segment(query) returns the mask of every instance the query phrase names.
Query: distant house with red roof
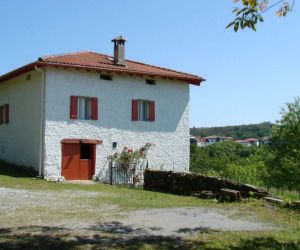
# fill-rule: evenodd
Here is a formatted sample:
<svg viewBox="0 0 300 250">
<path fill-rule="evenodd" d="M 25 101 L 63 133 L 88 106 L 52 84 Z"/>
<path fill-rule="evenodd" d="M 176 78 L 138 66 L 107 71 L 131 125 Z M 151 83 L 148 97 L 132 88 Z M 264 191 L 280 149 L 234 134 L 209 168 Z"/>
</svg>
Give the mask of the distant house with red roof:
<svg viewBox="0 0 300 250">
<path fill-rule="evenodd" d="M 210 145 L 215 143 L 218 142 L 220 142 L 232 140 L 234 139 L 232 137 L 218 136 L 213 135 L 211 136 L 205 137 L 205 138 L 207 141 L 206 145 Z"/>
<path fill-rule="evenodd" d="M 227 141 L 231 141 L 234 139 L 231 137 L 220 136 L 216 136 L 212 135 L 214 136 L 203 137 L 199 136 L 191 136 L 190 138 L 191 144 L 194 144 L 198 146 L 198 147 L 202 147 L 206 146 L 219 142 Z"/>
<path fill-rule="evenodd" d="M 190 139 L 191 144 L 198 145 L 196 146 L 201 147 L 206 146 L 206 145 L 208 141 L 204 138 L 200 136 L 191 136 Z"/>
<path fill-rule="evenodd" d="M 148 143 L 153 145 L 149 151 L 147 156 L 149 168 L 158 168 L 162 166 L 167 169 L 178 171 L 189 171 L 189 84 L 199 86 L 204 79 L 198 76 L 125 59 L 125 40 L 122 36 L 112 40 L 114 44 L 114 55 L 110 56 L 92 52 L 80 52 L 41 57 L 36 61 L 19 68 L 0 77 L 0 159 L 14 164 L 32 167 L 38 171 L 40 175 L 46 178 L 58 179 L 63 177 L 67 179 L 91 179 L 96 177 L 102 180 L 107 180 L 109 173 L 108 156 L 121 151 L 125 146 L 137 149 Z"/>
</svg>

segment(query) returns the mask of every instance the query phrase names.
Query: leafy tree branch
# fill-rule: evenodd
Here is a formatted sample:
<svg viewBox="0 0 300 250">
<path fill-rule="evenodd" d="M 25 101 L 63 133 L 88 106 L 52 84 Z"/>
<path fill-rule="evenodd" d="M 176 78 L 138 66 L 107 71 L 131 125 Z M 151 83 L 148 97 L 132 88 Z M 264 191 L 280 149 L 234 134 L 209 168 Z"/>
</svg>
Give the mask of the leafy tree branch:
<svg viewBox="0 0 300 250">
<path fill-rule="evenodd" d="M 239 7 L 235 7 L 232 12 L 235 16 L 234 20 L 228 24 L 226 28 L 234 27 L 233 28 L 236 33 L 240 29 L 249 28 L 256 32 L 256 27 L 258 23 L 264 21 L 263 16 L 264 13 L 275 7 L 279 7 L 276 12 L 277 17 L 284 17 L 294 9 L 295 0 L 281 0 L 277 1 L 261 0 L 233 0 L 235 4 L 239 4 Z"/>
</svg>

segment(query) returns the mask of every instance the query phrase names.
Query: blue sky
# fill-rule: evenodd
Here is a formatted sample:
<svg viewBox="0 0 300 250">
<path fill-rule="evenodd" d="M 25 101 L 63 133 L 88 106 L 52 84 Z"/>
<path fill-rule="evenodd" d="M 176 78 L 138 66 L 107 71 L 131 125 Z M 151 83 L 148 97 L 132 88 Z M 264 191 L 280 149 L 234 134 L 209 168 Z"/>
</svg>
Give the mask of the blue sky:
<svg viewBox="0 0 300 250">
<path fill-rule="evenodd" d="M 90 50 L 112 55 L 112 46 L 110 39 L 121 34 L 129 40 L 126 46 L 126 58 L 184 71 L 203 76 L 208 80 L 200 87 L 191 87 L 191 108 L 190 125 L 198 127 L 256 123 L 267 121 L 273 122 L 280 117 L 279 110 L 287 102 L 292 101 L 299 93 L 300 74 L 299 70 L 300 40 L 300 29 L 296 27 L 300 22 L 300 10 L 297 3 L 293 12 L 286 18 L 276 18 L 273 10 L 266 14 L 264 24 L 258 26 L 258 32 L 245 31 L 236 33 L 224 28 L 233 18 L 231 12 L 233 5 L 232 0 L 191 0 L 187 1 L 179 0 L 116 0 L 112 1 L 96 0 L 53 0 L 49 1 L 27 0 L 1 0 L 0 5 L 0 29 L 1 33 L 0 50 L 0 75 L 35 60 L 40 56 L 60 53 Z"/>
</svg>

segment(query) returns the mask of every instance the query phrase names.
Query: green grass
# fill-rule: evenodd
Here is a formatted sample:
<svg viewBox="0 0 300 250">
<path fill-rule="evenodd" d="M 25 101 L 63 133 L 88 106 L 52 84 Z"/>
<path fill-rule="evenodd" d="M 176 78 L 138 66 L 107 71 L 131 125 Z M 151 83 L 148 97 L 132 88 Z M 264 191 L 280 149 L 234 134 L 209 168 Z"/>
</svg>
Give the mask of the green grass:
<svg viewBox="0 0 300 250">
<path fill-rule="evenodd" d="M 280 250 L 296 250 L 300 249 L 299 236 L 300 230 L 294 233 L 284 231 L 272 232 L 219 232 L 211 234 L 202 234 L 190 240 L 194 243 L 191 245 L 197 245 L 200 247 L 197 249 L 208 249 L 221 250 L 225 249 L 242 250 L 261 250 L 265 249 Z"/>
<path fill-rule="evenodd" d="M 245 250 L 267 249 L 283 250 L 287 249 L 296 250 L 300 249 L 300 213 L 270 205 L 260 200 L 248 200 L 238 203 L 217 203 L 207 200 L 161 193 L 101 184 L 89 185 L 54 183 L 39 179 L 28 177 L 26 171 L 16 170 L 10 166 L 0 163 L 0 186 L 19 190 L 23 189 L 41 193 L 61 194 L 65 192 L 80 191 L 96 192 L 102 195 L 70 200 L 70 209 L 75 205 L 79 206 L 62 212 L 60 207 L 53 209 L 46 210 L 40 207 L 33 207 L 28 210 L 22 208 L 13 215 L 13 219 L 21 224 L 7 228 L 1 227 L 12 221 L 8 218 L 6 222 L 4 217 L 0 224 L 0 249 L 199 249 L 222 250 L 229 249 L 234 250 L 247 249 Z M 142 238 L 137 236 L 129 239 L 121 239 L 112 233 L 98 235 L 96 230 L 93 235 L 84 235 L 81 231 L 71 232 L 52 226 L 38 226 L 34 227 L 28 223 L 28 219 L 24 215 L 30 213 L 34 214 L 34 221 L 55 219 L 59 221 L 65 219 L 78 218 L 82 220 L 102 220 L 101 214 L 80 210 L 84 204 L 93 207 L 106 206 L 117 206 L 116 212 L 148 208 L 155 208 L 189 206 L 207 207 L 231 211 L 236 210 L 235 217 L 255 217 L 260 220 L 278 226 L 277 230 L 262 232 L 217 232 L 213 231 L 200 233 L 196 236 L 188 238 L 160 237 L 151 236 Z"/>
<path fill-rule="evenodd" d="M 69 190 L 70 191 L 75 190 L 79 191 L 100 192 L 107 194 L 96 199 L 96 202 L 100 204 L 118 205 L 123 210 L 130 210 L 146 208 L 161 208 L 166 207 L 189 206 L 209 206 L 211 202 L 204 200 L 197 199 L 193 197 L 180 196 L 156 192 L 146 191 L 141 189 L 137 189 L 115 186 L 104 184 L 98 184 L 87 185 L 64 183 L 55 183 L 36 178 L 28 177 L 25 171 L 23 172 L 18 171 L 14 173 L 14 169 L 10 166 L 1 164 L 0 167 L 0 187 L 3 187 L 36 191 L 52 191 L 56 192 Z"/>
<path fill-rule="evenodd" d="M 272 188 L 268 191 L 272 194 L 279 197 L 279 198 L 289 202 L 290 201 L 296 201 L 300 200 L 299 195 L 299 193 L 297 191 L 293 190 L 286 190 L 288 189 L 283 190 L 283 192 L 280 190 L 277 191 L 275 188 Z"/>
</svg>

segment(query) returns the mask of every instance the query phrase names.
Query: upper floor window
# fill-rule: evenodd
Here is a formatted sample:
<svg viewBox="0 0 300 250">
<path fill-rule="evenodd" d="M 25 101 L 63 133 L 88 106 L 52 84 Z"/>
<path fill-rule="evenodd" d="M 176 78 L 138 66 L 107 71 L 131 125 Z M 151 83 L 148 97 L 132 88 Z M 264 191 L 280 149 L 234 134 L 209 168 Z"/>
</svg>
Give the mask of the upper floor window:
<svg viewBox="0 0 300 250">
<path fill-rule="evenodd" d="M 85 120 L 89 120 L 91 117 L 91 98 L 87 97 L 78 97 L 78 119 Z"/>
<path fill-rule="evenodd" d="M 92 120 L 98 120 L 98 98 L 92 97 L 87 97 L 71 96 L 70 105 L 70 119 Z"/>
<path fill-rule="evenodd" d="M 155 103 L 154 101 L 144 100 L 132 100 L 132 121 L 155 121 Z"/>
<path fill-rule="evenodd" d="M 9 104 L 5 104 L 5 105 L 0 106 L 0 125 L 4 124 L 8 124 L 9 122 Z"/>
<path fill-rule="evenodd" d="M 143 121 L 149 121 L 150 111 L 150 101 L 144 100 L 139 100 L 138 103 L 138 120 Z"/>
</svg>

